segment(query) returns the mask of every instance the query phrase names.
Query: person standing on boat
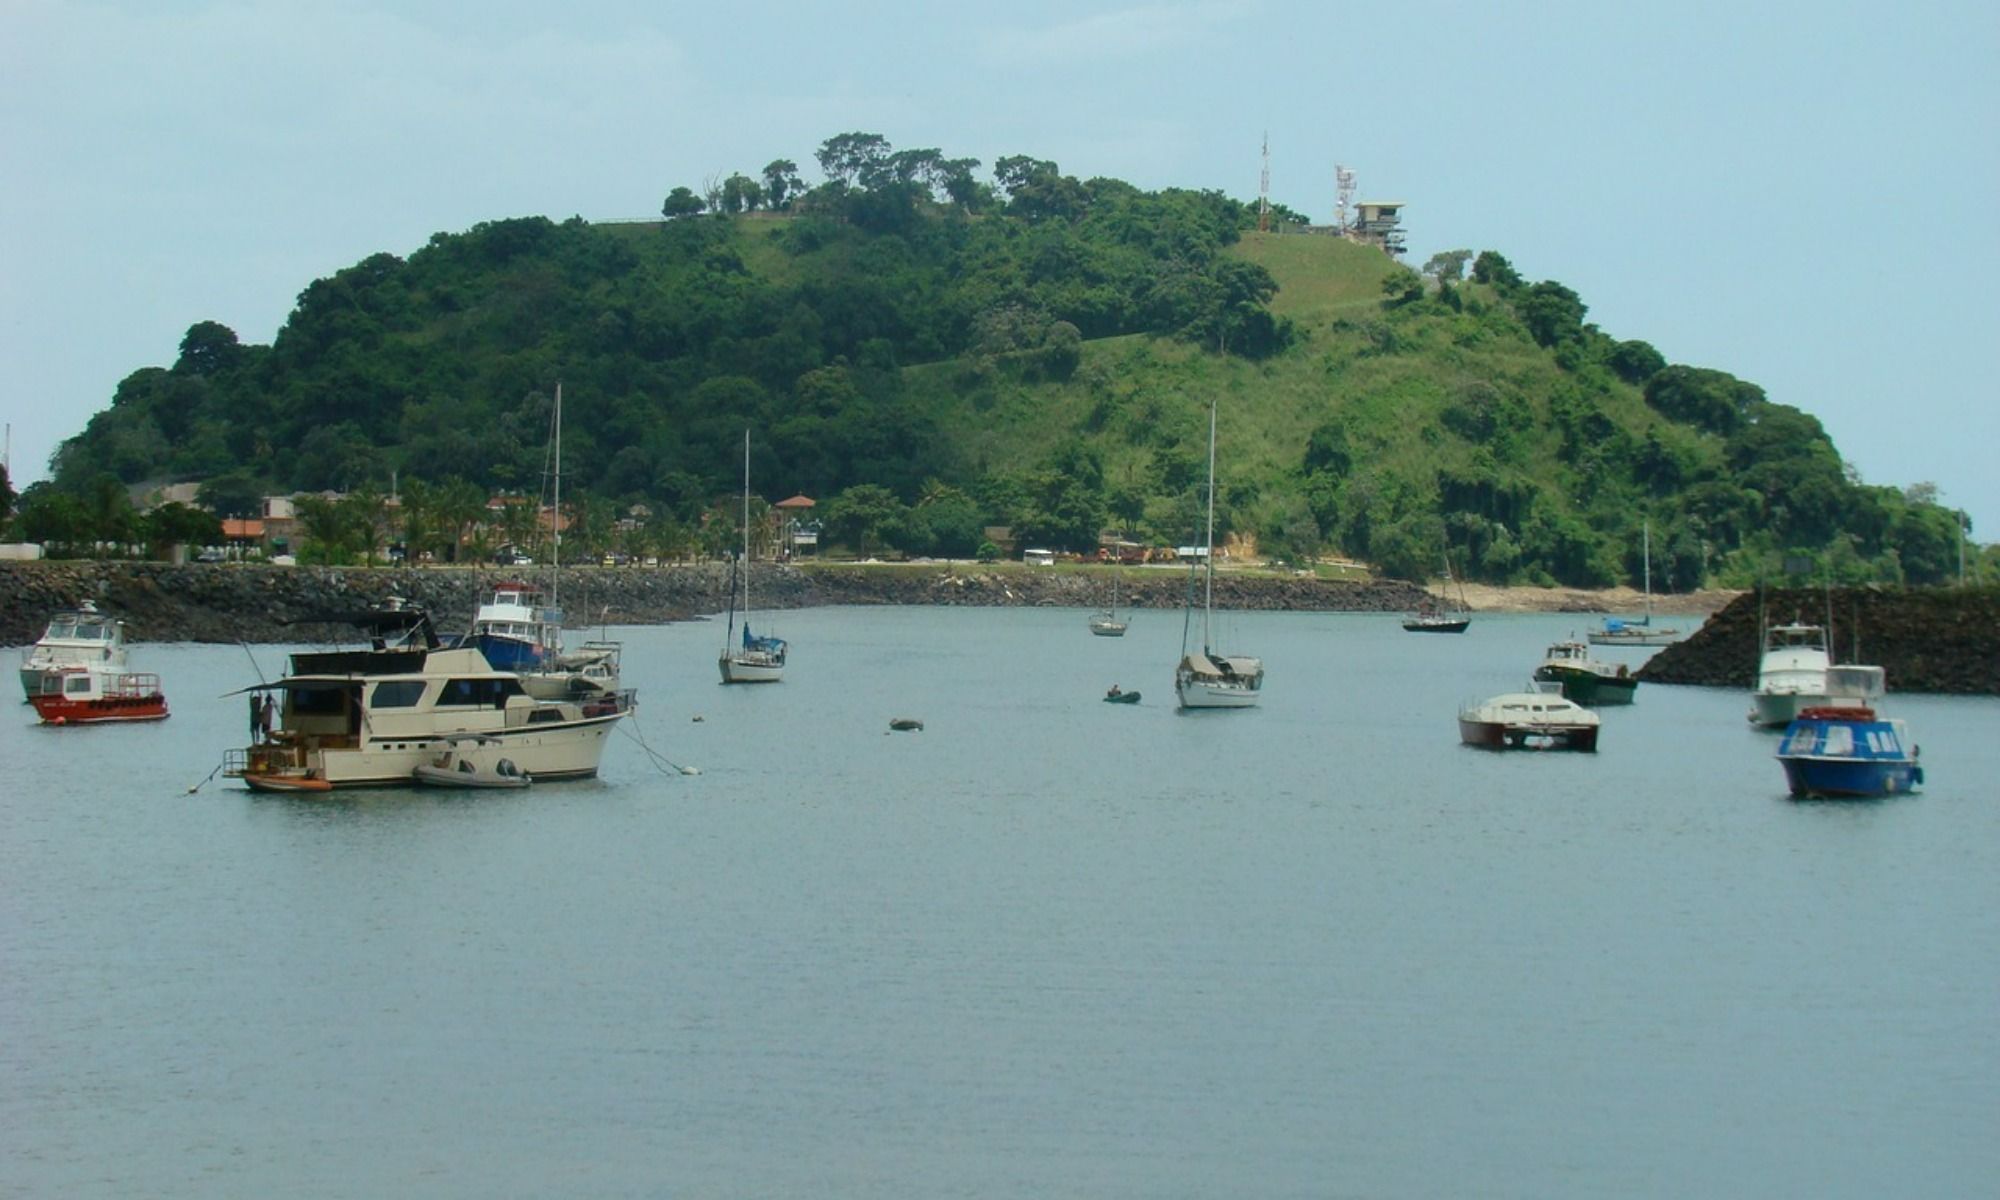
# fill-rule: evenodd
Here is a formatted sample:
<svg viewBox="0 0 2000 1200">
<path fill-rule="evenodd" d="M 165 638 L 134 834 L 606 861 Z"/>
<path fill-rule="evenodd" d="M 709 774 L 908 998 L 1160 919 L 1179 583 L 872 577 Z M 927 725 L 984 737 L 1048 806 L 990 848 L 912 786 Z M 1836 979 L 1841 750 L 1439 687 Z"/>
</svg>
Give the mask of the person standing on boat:
<svg viewBox="0 0 2000 1200">
<path fill-rule="evenodd" d="M 255 731 L 259 741 L 268 741 L 274 721 L 275 703 L 271 695 L 267 692 L 263 697 L 261 703 L 256 705 L 256 714 Z"/>
</svg>

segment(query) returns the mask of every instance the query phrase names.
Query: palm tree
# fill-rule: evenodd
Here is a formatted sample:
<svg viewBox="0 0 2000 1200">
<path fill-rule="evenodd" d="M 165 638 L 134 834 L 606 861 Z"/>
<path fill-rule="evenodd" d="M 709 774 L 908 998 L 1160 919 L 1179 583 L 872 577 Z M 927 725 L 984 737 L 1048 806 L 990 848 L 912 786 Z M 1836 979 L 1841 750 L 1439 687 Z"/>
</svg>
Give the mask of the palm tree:
<svg viewBox="0 0 2000 1200">
<path fill-rule="evenodd" d="M 487 495 L 476 485 L 455 476 L 449 478 L 437 488 L 435 507 L 439 520 L 449 537 L 447 557 L 456 562 L 460 546 L 478 537 L 487 513 Z M 480 552 L 472 557 L 483 558 L 486 548 L 481 537 Z"/>
</svg>

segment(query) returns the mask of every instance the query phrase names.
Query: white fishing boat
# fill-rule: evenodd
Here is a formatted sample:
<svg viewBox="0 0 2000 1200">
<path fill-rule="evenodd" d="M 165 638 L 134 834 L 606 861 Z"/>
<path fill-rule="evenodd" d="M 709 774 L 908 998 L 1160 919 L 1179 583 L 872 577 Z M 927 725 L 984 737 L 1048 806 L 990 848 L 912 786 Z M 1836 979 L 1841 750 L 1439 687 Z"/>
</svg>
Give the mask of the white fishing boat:
<svg viewBox="0 0 2000 1200">
<path fill-rule="evenodd" d="M 93 601 L 83 600 L 75 608 L 58 611 L 52 615 L 41 638 L 24 652 L 18 675 L 26 698 L 31 701 L 46 691 L 44 674 L 52 670 L 85 667 L 115 674 L 122 673 L 127 666 L 128 655 L 123 622 L 100 612 Z"/>
<path fill-rule="evenodd" d="M 1650 525 L 1648 521 L 1643 527 L 1642 560 L 1642 574 L 1645 614 L 1641 617 L 1606 617 L 1602 629 L 1588 633 L 1588 640 L 1592 645 L 1654 647 L 1668 645 L 1682 637 L 1678 627 L 1654 626 L 1650 595 Z"/>
<path fill-rule="evenodd" d="M 1746 718 L 1755 725 L 1771 728 L 1787 727 L 1806 708 L 1853 706 L 1872 708 L 1886 694 L 1886 674 L 1882 666 L 1832 663 L 1827 627 L 1795 621 L 1770 627 L 1763 634 L 1757 681 Z"/>
<path fill-rule="evenodd" d="M 258 791 L 314 793 L 353 787 L 401 785 L 413 781 L 419 767 L 433 766 L 455 738 L 480 737 L 494 758 L 505 757 L 520 771 L 542 780 L 594 777 L 613 726 L 632 708 L 629 694 L 588 703 L 537 700 L 526 692 L 518 675 L 495 669 L 475 648 L 442 646 L 425 612 L 393 603 L 388 607 L 342 618 L 370 634 L 370 648 L 294 653 L 287 676 L 243 690 L 274 695 L 279 699 L 277 724 L 247 747 L 226 753 L 224 772 Z"/>
<path fill-rule="evenodd" d="M 788 645 L 784 639 L 753 634 L 751 625 L 749 489 L 750 433 L 746 428 L 744 439 L 742 510 L 742 554 L 732 568 L 728 625 L 718 663 L 723 684 L 782 682 Z M 736 641 L 735 627 L 739 594 L 741 599 L 742 631 L 740 645 Z M 740 593 L 735 579 L 741 578 Z"/>
<path fill-rule="evenodd" d="M 1175 673 L 1175 689 L 1181 709 L 1231 709 L 1255 707 L 1259 702 L 1265 669 L 1259 657 L 1217 653 L 1212 646 L 1216 408 L 1212 401 L 1210 414 L 1206 546 L 1203 554 L 1204 570 L 1200 653 L 1189 652 L 1190 628 L 1192 621 L 1192 587 L 1184 610 L 1183 653 Z"/>
</svg>

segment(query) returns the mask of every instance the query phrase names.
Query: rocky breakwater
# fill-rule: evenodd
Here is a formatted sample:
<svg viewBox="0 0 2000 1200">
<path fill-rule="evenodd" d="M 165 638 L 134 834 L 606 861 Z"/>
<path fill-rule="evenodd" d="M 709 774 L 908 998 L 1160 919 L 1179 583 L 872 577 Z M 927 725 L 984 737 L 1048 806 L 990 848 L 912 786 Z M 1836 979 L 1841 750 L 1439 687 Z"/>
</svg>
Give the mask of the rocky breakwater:
<svg viewBox="0 0 2000 1200">
<path fill-rule="evenodd" d="M 967 564 L 916 564 L 908 565 L 814 565 L 753 576 L 758 607 L 889 604 L 956 606 L 1059 606 L 1100 609 L 1110 601 L 1114 578 L 1110 572 L 978 566 Z M 1245 576 L 1224 572 L 1214 579 L 1214 603 L 1217 608 L 1268 611 L 1407 611 L 1429 599 L 1421 587 L 1398 581 L 1344 582 L 1295 577 Z M 1180 569 L 1141 568 L 1117 575 L 1118 606 L 1122 609 L 1178 609 L 1188 598 L 1188 574 Z"/>
<path fill-rule="evenodd" d="M 138 641 L 257 642 L 305 643 L 350 640 L 354 631 L 323 618 L 374 607 L 396 597 L 429 610 L 442 630 L 466 629 L 480 600 L 498 582 L 522 578 L 519 571 L 461 568 L 340 568 L 230 564 L 175 565 L 147 562 L 46 561 L 30 563 L 0 563 L 0 644 L 23 645 L 38 638 L 50 613 L 88 599 L 127 623 L 129 637 Z M 629 571 L 589 568 L 563 572 L 561 601 L 573 625 L 654 623 L 687 618 L 726 602 L 727 567 L 704 564 L 670 569 Z"/>
<path fill-rule="evenodd" d="M 1661 650 L 1638 672 L 1641 681 L 1745 688 L 1754 686 L 1760 651 L 1760 622 L 1826 624 L 1831 613 L 1831 644 L 1836 661 L 1882 665 L 1890 691 L 2000 695 L 2000 587 L 1919 589 L 1785 589 L 1745 593 L 1709 619 L 1695 635 Z"/>
<path fill-rule="evenodd" d="M 127 623 L 129 635 L 139 641 L 320 643 L 350 639 L 353 631 L 323 618 L 378 606 L 394 596 L 428 609 L 445 631 L 466 628 L 481 597 L 501 581 L 522 578 L 519 571 L 471 568 L 358 568 L 133 562 L 44 561 L 0 564 L 0 644 L 22 646 L 38 638 L 50 613 L 88 599 Z M 944 564 L 756 566 L 752 573 L 753 598 L 759 610 L 834 605 L 1062 606 L 1099 608 L 1108 601 L 1113 577 L 1108 573 Z M 559 597 L 572 627 L 660 623 L 720 612 L 729 606 L 729 565 L 703 562 L 655 568 L 565 568 Z M 1402 611 L 1416 607 L 1426 595 L 1416 586 L 1396 581 L 1346 582 L 1223 574 L 1215 580 L 1215 604 L 1224 609 L 1296 611 Z M 1144 569 L 1124 572 L 1118 578 L 1120 608 L 1173 609 L 1185 602 L 1188 585 L 1185 571 Z"/>
</svg>

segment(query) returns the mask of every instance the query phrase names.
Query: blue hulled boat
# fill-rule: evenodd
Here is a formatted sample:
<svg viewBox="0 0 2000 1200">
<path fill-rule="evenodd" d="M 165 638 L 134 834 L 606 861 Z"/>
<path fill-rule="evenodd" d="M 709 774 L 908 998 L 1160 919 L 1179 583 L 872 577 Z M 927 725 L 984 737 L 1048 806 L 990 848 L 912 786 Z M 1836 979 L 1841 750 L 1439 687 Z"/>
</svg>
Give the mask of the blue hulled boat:
<svg viewBox="0 0 2000 1200">
<path fill-rule="evenodd" d="M 1908 792 L 1923 782 L 1923 771 L 1916 761 L 1919 753 L 1902 721 L 1879 718 L 1872 708 L 1857 706 L 1825 706 L 1803 708 L 1787 730 L 1776 757 L 1784 766 L 1791 794 L 1796 797 L 1876 797 Z"/>
</svg>

